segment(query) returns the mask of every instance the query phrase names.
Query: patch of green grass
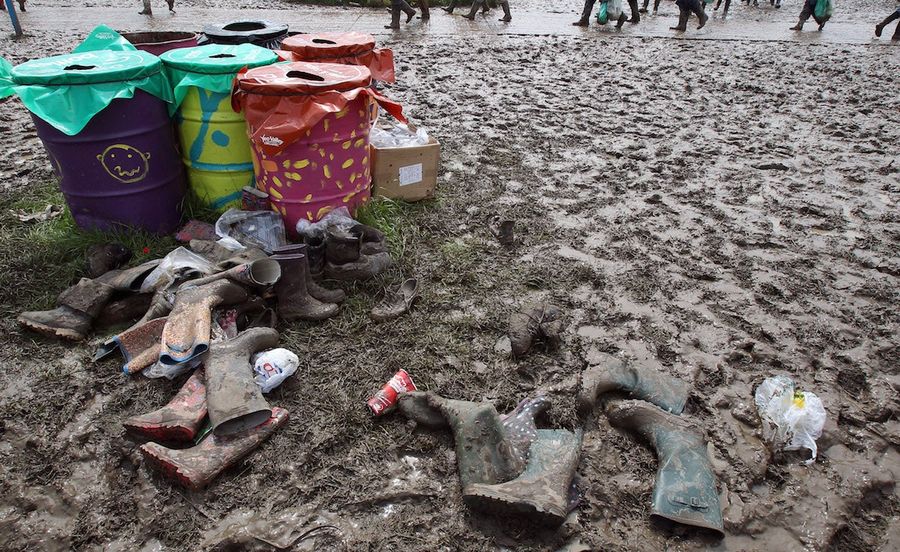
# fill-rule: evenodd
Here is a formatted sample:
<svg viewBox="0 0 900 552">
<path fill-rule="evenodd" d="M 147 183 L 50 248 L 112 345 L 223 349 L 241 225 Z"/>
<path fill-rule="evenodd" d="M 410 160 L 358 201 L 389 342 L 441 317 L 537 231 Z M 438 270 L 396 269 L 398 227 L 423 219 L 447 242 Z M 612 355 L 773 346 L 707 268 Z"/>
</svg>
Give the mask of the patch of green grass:
<svg viewBox="0 0 900 552">
<path fill-rule="evenodd" d="M 422 218 L 418 215 L 426 208 L 428 202 L 409 203 L 382 197 L 374 197 L 357 211 L 356 218 L 359 222 L 377 228 L 385 234 L 392 254 L 395 258 L 403 258 L 407 245 L 421 238 L 421 233 L 417 222 Z"/>
</svg>

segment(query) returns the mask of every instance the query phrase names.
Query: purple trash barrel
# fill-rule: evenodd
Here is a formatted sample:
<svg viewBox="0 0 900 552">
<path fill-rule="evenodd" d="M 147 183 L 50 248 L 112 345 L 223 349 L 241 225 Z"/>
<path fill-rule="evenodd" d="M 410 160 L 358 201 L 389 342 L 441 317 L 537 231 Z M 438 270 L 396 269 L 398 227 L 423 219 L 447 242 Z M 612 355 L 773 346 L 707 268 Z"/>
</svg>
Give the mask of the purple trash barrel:
<svg viewBox="0 0 900 552">
<path fill-rule="evenodd" d="M 165 102 L 138 89 L 132 99 L 114 99 L 108 107 L 94 117 L 78 135 L 68 136 L 32 114 L 38 135 L 43 142 L 60 182 L 60 186 L 77 225 L 86 229 L 110 230 L 123 225 L 163 234 L 174 232 L 181 220 L 181 205 L 185 191 L 183 169 L 173 138 L 173 132 Z"/>
<path fill-rule="evenodd" d="M 126 227 L 162 234 L 173 232 L 180 223 L 185 188 L 184 173 L 168 108 L 173 99 L 171 88 L 163 73 L 160 59 L 144 51 L 112 51 L 104 50 L 57 56 L 29 61 L 13 68 L 11 72 L 16 92 L 32 114 L 38 135 L 44 144 L 51 164 L 60 180 L 60 187 L 77 225 L 85 229 L 109 230 Z"/>
<path fill-rule="evenodd" d="M 122 37 L 139 49 L 158 56 L 167 51 L 180 48 L 187 48 L 197 46 L 198 34 L 190 32 L 176 31 L 161 31 L 159 32 L 144 32 L 122 33 Z"/>
</svg>

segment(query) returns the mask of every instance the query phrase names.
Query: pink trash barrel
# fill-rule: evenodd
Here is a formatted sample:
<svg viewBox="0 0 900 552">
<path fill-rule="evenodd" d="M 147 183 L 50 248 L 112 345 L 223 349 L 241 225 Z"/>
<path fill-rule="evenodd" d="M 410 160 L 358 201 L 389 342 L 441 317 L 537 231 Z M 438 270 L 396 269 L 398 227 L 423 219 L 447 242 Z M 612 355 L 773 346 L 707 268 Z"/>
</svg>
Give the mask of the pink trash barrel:
<svg viewBox="0 0 900 552">
<path fill-rule="evenodd" d="M 122 37 L 139 49 L 158 56 L 167 51 L 180 48 L 187 48 L 197 46 L 198 35 L 196 33 L 177 31 L 162 31 L 160 32 L 145 32 L 123 33 Z"/>
<path fill-rule="evenodd" d="M 370 105 L 375 102 L 404 122 L 401 106 L 371 89 L 371 73 L 366 67 L 334 64 L 297 62 L 256 68 L 237 75 L 232 100 L 235 110 L 244 111 L 250 138 L 257 187 L 270 195 L 271 208 L 282 215 L 288 232 L 294 237 L 297 221 L 302 218 L 315 222 L 335 208 L 345 206 L 352 212 L 370 198 L 369 132 L 371 125 Z"/>
</svg>

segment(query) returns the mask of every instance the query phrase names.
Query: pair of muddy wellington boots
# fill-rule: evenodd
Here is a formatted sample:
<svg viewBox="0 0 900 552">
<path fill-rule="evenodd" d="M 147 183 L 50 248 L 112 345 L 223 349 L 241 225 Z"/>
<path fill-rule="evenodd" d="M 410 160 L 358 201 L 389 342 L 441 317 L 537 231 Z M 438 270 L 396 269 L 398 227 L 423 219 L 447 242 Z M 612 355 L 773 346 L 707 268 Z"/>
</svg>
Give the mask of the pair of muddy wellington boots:
<svg viewBox="0 0 900 552">
<path fill-rule="evenodd" d="M 600 395 L 615 391 L 627 393 L 638 400 L 611 401 L 606 408 L 607 417 L 614 426 L 635 431 L 648 441 L 655 451 L 658 459 L 658 469 L 652 500 L 651 517 L 709 530 L 719 536 L 724 536 L 723 520 L 716 487 L 716 481 L 708 455 L 704 433 L 697 424 L 681 416 L 690 391 L 689 385 L 680 379 L 666 375 L 649 364 L 636 362 L 626 363 L 610 355 L 603 355 L 603 359 L 583 372 L 578 397 L 578 411 L 584 418 L 591 414 Z"/>
<path fill-rule="evenodd" d="M 17 318 L 18 324 L 27 329 L 48 336 L 71 341 L 81 341 L 90 333 L 95 321 L 118 293 L 131 295 L 138 294 L 143 281 L 161 261 L 155 260 L 127 269 L 110 271 L 94 279 L 82 278 L 78 283 L 62 292 L 56 299 L 56 308 L 44 311 L 32 311 L 24 312 Z"/>
<path fill-rule="evenodd" d="M 385 26 L 386 29 L 399 29 L 400 27 L 401 12 L 406 14 L 407 17 L 405 23 L 409 23 L 413 18 L 417 12 L 404 0 L 393 0 L 390 10 L 391 14 L 391 23 Z"/>
<path fill-rule="evenodd" d="M 269 405 L 254 378 L 249 359 L 253 353 L 277 346 L 279 334 L 272 328 L 253 328 L 243 332 L 233 339 L 212 344 L 204 369 L 195 371 L 172 400 L 164 407 L 147 414 L 130 418 L 123 423 L 129 433 L 156 441 L 171 443 L 192 442 L 198 435 L 207 414 L 212 431 L 198 445 L 184 449 L 173 449 L 154 442 L 145 443 L 139 449 L 149 464 L 183 486 L 196 490 L 205 486 L 224 470 L 245 456 L 288 420 L 288 411 Z"/>
<path fill-rule="evenodd" d="M 487 13 L 488 9 L 486 0 L 474 0 L 469 13 L 461 16 L 473 21 L 479 9 L 481 9 L 483 13 Z M 512 19 L 510 8 L 508 0 L 498 0 L 497 4 L 502 8 L 504 15 L 499 21 L 504 22 L 510 22 Z M 452 14 L 452 9 L 447 12 Z"/>
<path fill-rule="evenodd" d="M 326 319 L 338 314 L 338 304 L 346 298 L 344 291 L 339 289 L 329 289 L 317 283 L 313 277 L 309 258 L 311 246 L 304 243 L 277 248 L 271 258 L 281 265 L 282 277 L 273 289 L 277 298 L 277 310 L 279 317 L 286 321 L 301 320 L 314 321 Z"/>
<path fill-rule="evenodd" d="M 324 275 L 328 278 L 341 281 L 361 281 L 370 279 L 391 267 L 392 261 L 387 249 L 385 235 L 376 229 L 359 223 L 347 227 L 337 226 L 328 227 L 325 234 L 325 252 Z"/>
<path fill-rule="evenodd" d="M 510 315 L 508 334 L 513 358 L 517 359 L 526 355 L 535 343 L 542 342 L 552 349 L 557 347 L 560 341 L 560 334 L 562 327 L 562 312 L 558 307 L 544 302 L 535 301 L 528 303 L 520 310 Z"/>
<path fill-rule="evenodd" d="M 576 503 L 571 496 L 572 483 L 579 460 L 582 434 L 580 429 L 576 431 L 536 429 L 534 417 L 550 405 L 544 396 L 524 401 L 508 416 L 500 416 L 491 403 L 449 400 L 430 393 L 413 392 L 402 396 L 399 408 L 409 418 L 427 427 L 435 428 L 450 427 L 454 435 L 463 499 L 469 507 L 497 515 L 523 515 L 545 525 L 560 525 Z"/>
</svg>

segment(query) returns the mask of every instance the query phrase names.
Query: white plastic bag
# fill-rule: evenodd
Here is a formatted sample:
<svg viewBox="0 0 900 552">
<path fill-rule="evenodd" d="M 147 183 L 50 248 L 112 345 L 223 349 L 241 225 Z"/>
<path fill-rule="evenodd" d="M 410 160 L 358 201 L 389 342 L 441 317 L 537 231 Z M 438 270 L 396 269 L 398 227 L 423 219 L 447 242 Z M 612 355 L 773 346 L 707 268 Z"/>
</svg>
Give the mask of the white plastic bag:
<svg viewBox="0 0 900 552">
<path fill-rule="evenodd" d="M 608 17 L 608 21 L 614 21 L 618 20 L 622 13 L 623 9 L 622 0 L 608 0 L 607 13 Z"/>
<path fill-rule="evenodd" d="M 221 215 L 215 225 L 216 234 L 222 238 L 216 242 L 227 249 L 235 251 L 248 247 L 257 247 L 271 254 L 273 249 L 287 244 L 282 216 L 272 211 L 244 211 L 232 208 Z"/>
<path fill-rule="evenodd" d="M 424 128 L 418 128 L 414 131 L 406 125 L 401 123 L 396 124 L 385 128 L 381 126 L 374 126 L 370 131 L 370 143 L 375 146 L 381 148 L 394 147 L 408 147 L 426 145 L 429 143 L 429 138 L 427 133 Z"/>
<path fill-rule="evenodd" d="M 811 451 L 811 458 L 803 463 L 809 464 L 815 461 L 817 454 L 816 440 L 821 436 L 826 418 L 826 412 L 820 399 L 813 393 L 796 390 L 793 381 L 788 377 L 779 375 L 765 380 L 756 390 L 755 401 L 762 424 L 763 438 L 773 450 L 793 451 L 804 448 Z"/>
<path fill-rule="evenodd" d="M 292 352 L 283 348 L 279 348 L 254 354 L 251 360 L 254 364 L 255 380 L 260 387 L 263 393 L 268 393 L 280 385 L 283 381 L 296 372 L 299 366 L 299 358 Z"/>
<path fill-rule="evenodd" d="M 165 256 L 153 271 L 146 277 L 141 285 L 141 292 L 148 292 L 168 288 L 178 280 L 193 277 L 200 277 L 209 275 L 214 272 L 214 265 L 201 256 L 183 247 L 178 247 Z"/>
<path fill-rule="evenodd" d="M 326 229 L 331 226 L 335 226 L 344 229 L 348 229 L 356 223 L 347 208 L 342 206 L 329 212 L 318 221 L 314 223 L 304 218 L 300 218 L 296 225 L 296 230 L 299 235 L 311 237 L 323 237 Z"/>
</svg>

